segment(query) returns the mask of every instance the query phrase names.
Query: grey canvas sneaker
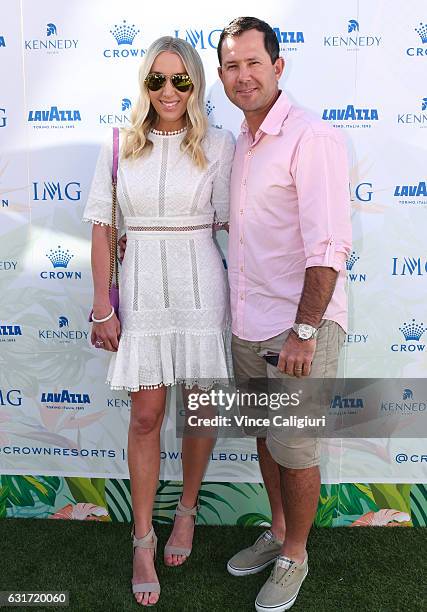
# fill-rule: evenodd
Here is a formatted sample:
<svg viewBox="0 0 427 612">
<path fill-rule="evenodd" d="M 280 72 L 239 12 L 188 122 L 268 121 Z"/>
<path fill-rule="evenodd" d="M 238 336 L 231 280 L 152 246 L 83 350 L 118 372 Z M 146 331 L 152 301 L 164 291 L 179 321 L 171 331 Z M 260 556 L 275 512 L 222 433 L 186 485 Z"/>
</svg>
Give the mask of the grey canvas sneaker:
<svg viewBox="0 0 427 612">
<path fill-rule="evenodd" d="M 307 575 L 308 571 L 308 555 L 303 563 L 298 563 L 283 556 L 279 556 L 269 578 L 259 592 L 255 602 L 255 607 L 258 612 L 283 612 L 289 609 L 294 604 L 303 581 Z"/>
<path fill-rule="evenodd" d="M 227 565 L 227 569 L 229 573 L 235 576 L 243 576 L 257 573 L 261 571 L 270 564 L 274 562 L 279 555 L 283 542 L 276 539 L 270 529 L 261 534 L 253 545 L 238 552 L 230 559 Z"/>
</svg>

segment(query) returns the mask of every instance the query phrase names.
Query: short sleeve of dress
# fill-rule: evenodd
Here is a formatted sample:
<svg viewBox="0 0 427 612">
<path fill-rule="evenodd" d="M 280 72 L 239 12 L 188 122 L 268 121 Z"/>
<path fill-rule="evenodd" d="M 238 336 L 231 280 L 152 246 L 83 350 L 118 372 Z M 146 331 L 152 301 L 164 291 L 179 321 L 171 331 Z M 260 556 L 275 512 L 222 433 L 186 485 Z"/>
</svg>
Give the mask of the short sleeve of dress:
<svg viewBox="0 0 427 612">
<path fill-rule="evenodd" d="M 230 184 L 231 170 L 235 148 L 234 136 L 228 130 L 222 130 L 223 138 L 219 153 L 219 166 L 213 182 L 212 197 L 212 205 L 215 211 L 215 223 L 227 223 L 229 220 Z"/>
<path fill-rule="evenodd" d="M 99 153 L 87 201 L 83 215 L 83 221 L 103 225 L 107 225 L 111 226 L 112 204 L 112 158 L 113 154 L 112 137 L 112 132 L 110 132 L 108 137 L 103 144 Z M 119 229 L 121 222 L 121 217 L 119 205 L 117 205 L 116 219 L 116 225 Z"/>
</svg>

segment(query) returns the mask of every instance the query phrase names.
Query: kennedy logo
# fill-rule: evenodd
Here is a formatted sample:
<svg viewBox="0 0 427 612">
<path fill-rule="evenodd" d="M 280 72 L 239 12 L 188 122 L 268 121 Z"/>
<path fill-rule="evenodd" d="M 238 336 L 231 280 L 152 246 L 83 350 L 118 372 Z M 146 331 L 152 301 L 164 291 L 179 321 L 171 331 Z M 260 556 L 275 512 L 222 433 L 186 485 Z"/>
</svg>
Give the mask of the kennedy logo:
<svg viewBox="0 0 427 612">
<path fill-rule="evenodd" d="M 417 127 L 423 128 L 427 127 L 427 98 L 422 98 L 419 103 L 418 112 L 403 113 L 399 113 L 397 117 L 397 123 L 400 125 L 411 125 Z"/>
<path fill-rule="evenodd" d="M 350 188 L 351 200 L 353 201 L 357 200 L 363 202 L 371 202 L 373 194 L 373 184 L 369 182 L 364 182 L 357 184 L 354 188 L 353 192 L 350 184 Z"/>
<path fill-rule="evenodd" d="M 55 271 L 43 271 L 39 274 L 42 279 L 68 279 L 81 280 L 82 276 L 81 272 L 70 271 L 66 269 L 74 256 L 68 249 L 64 250 L 59 246 L 54 250 L 52 249 L 45 255 L 50 261 Z M 66 270 L 62 272 L 61 268 Z"/>
<path fill-rule="evenodd" d="M 16 338 L 22 336 L 22 329 L 20 325 L 12 324 L 14 325 L 8 324 L 0 324 L 0 342 L 16 342 Z"/>
<path fill-rule="evenodd" d="M 0 274 L 2 271 L 6 272 L 15 271 L 18 263 L 16 260 L 0 260 Z"/>
<path fill-rule="evenodd" d="M 368 341 L 368 334 L 358 333 L 350 333 L 346 335 L 345 344 L 347 345 L 366 344 Z"/>
<path fill-rule="evenodd" d="M 366 274 L 359 273 L 353 269 L 356 264 L 360 258 L 354 250 L 350 255 L 346 262 L 346 269 L 348 273 L 347 276 L 350 282 L 366 282 Z"/>
<path fill-rule="evenodd" d="M 397 402 L 391 401 L 385 401 L 381 403 L 381 411 L 384 412 L 394 414 L 396 413 L 401 414 L 411 414 L 414 412 L 424 412 L 427 406 L 426 401 L 414 401 L 414 392 L 410 389 L 407 388 L 403 390 L 401 400 Z"/>
<path fill-rule="evenodd" d="M 69 318 L 63 315 L 58 318 L 58 325 L 57 329 L 38 329 L 38 336 L 39 340 L 56 342 L 64 344 L 75 343 L 79 341 L 88 341 L 88 331 L 80 329 L 73 329 L 70 325 Z"/>
<path fill-rule="evenodd" d="M 113 112 L 99 115 L 99 124 L 106 125 L 125 125 L 130 124 L 130 113 L 125 111 L 130 111 L 132 106 L 131 100 L 128 98 L 122 98 L 120 101 L 120 105 L 118 105 L 122 112 Z"/>
<path fill-rule="evenodd" d="M 276 35 L 279 45 L 281 51 L 293 52 L 298 50 L 299 46 L 305 42 L 304 35 L 302 31 L 288 31 L 278 27 L 274 27 L 273 29 Z"/>
<path fill-rule="evenodd" d="M 359 410 L 364 408 L 363 398 L 343 397 L 340 395 L 335 395 L 333 399 L 331 400 L 329 413 L 335 415 L 352 414 L 356 414 Z"/>
<path fill-rule="evenodd" d="M 0 388 L 0 406 L 11 406 L 18 407 L 22 405 L 22 391 L 17 389 L 12 389 L 8 390 Z"/>
<path fill-rule="evenodd" d="M 427 204 L 427 186 L 425 181 L 421 181 L 417 184 L 407 185 L 399 185 L 395 186 L 394 193 L 394 198 L 399 198 L 398 203 L 401 204 Z"/>
<path fill-rule="evenodd" d="M 110 398 L 107 398 L 106 405 L 107 407 L 120 408 L 126 408 L 130 409 L 131 407 L 131 399 L 125 399 L 114 397 Z"/>
<path fill-rule="evenodd" d="M 2 128 L 6 126 L 7 124 L 6 109 L 4 108 L 0 108 L 0 128 Z"/>
<path fill-rule="evenodd" d="M 420 343 L 422 337 L 427 328 L 425 327 L 423 323 L 419 323 L 414 319 L 409 323 L 404 323 L 399 329 L 404 337 L 405 343 L 391 345 L 391 350 L 394 352 L 424 352 L 425 348 L 425 345 Z"/>
<path fill-rule="evenodd" d="M 39 182 L 33 182 L 33 201 L 53 201 L 51 200 L 61 201 L 67 200 L 74 201 L 79 201 L 81 196 L 80 183 L 78 182 L 71 182 L 64 184 L 49 182 L 37 183 Z"/>
<path fill-rule="evenodd" d="M 0 48 L 3 47 L 7 46 L 6 45 L 5 41 L 4 36 L 0 36 Z"/>
<path fill-rule="evenodd" d="M 28 51 L 43 51 L 49 54 L 58 54 L 61 52 L 76 49 L 79 41 L 75 39 L 62 38 L 58 37 L 58 30 L 56 24 L 50 22 L 46 24 L 46 37 L 42 39 L 35 39 L 25 40 L 24 48 Z"/>
<path fill-rule="evenodd" d="M 145 49 L 131 48 L 127 48 L 133 46 L 134 40 L 140 31 L 135 24 L 129 25 L 125 20 L 120 24 L 115 24 L 110 31 L 116 42 L 119 49 L 105 49 L 103 52 L 104 57 L 110 59 L 115 58 L 142 57 L 145 53 Z"/>
<path fill-rule="evenodd" d="M 83 410 L 85 406 L 91 403 L 89 394 L 83 393 L 75 393 L 65 389 L 58 392 L 42 392 L 40 402 L 50 409 Z"/>
<path fill-rule="evenodd" d="M 350 104 L 343 108 L 332 108 L 323 110 L 322 119 L 328 121 L 333 121 L 335 127 L 369 128 L 371 127 L 371 122 L 379 120 L 378 110 L 374 108 L 369 108 L 355 107 Z"/>
<path fill-rule="evenodd" d="M 50 109 L 38 110 L 30 110 L 28 116 L 28 122 L 34 124 L 32 128 L 39 129 L 55 128 L 53 129 L 74 128 L 81 120 L 80 110 L 60 109 L 56 106 L 51 106 Z"/>
<path fill-rule="evenodd" d="M 422 276 L 427 274 L 427 258 L 415 257 L 392 257 L 392 276 Z"/>
<path fill-rule="evenodd" d="M 175 37 L 184 39 L 192 45 L 196 49 L 200 50 L 213 49 L 217 49 L 220 35 L 223 28 L 219 28 L 208 30 L 199 29 L 199 30 L 190 28 L 183 30 L 175 29 Z"/>
<path fill-rule="evenodd" d="M 324 36 L 323 43 L 324 47 L 337 47 L 346 49 L 348 51 L 358 51 L 365 48 L 376 48 L 380 46 L 382 41 L 382 37 L 372 33 L 363 34 L 359 34 L 360 28 L 359 22 L 354 19 L 350 19 L 347 24 L 346 35 L 338 33 Z"/>
<path fill-rule="evenodd" d="M 414 28 L 415 31 L 418 36 L 418 40 L 419 44 L 417 47 L 410 47 L 406 49 L 406 55 L 413 57 L 427 57 L 427 23 L 420 22 L 418 26 Z"/>
</svg>

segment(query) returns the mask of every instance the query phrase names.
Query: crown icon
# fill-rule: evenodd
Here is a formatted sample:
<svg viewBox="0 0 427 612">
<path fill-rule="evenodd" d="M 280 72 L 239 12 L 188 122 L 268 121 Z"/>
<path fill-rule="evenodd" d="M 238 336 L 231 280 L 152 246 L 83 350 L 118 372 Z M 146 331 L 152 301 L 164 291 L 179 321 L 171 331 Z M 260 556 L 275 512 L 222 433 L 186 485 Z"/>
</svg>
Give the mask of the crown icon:
<svg viewBox="0 0 427 612">
<path fill-rule="evenodd" d="M 122 111 L 125 111 L 131 108 L 131 100 L 126 98 L 124 98 L 121 100 L 122 106 L 121 105 Z"/>
<path fill-rule="evenodd" d="M 69 326 L 69 322 L 68 318 L 64 316 L 60 316 L 59 319 L 59 326 L 60 328 L 64 327 L 68 327 Z"/>
<path fill-rule="evenodd" d="M 360 258 L 361 257 L 357 256 L 355 252 L 353 251 L 350 256 L 346 261 L 346 267 L 347 271 L 353 270 L 352 269 L 354 265 Z"/>
<path fill-rule="evenodd" d="M 359 24 L 356 20 L 352 19 L 348 21 L 348 33 L 350 33 L 354 31 L 359 31 Z"/>
<path fill-rule="evenodd" d="M 207 115 L 209 116 L 215 108 L 215 107 L 208 99 L 205 106 Z"/>
<path fill-rule="evenodd" d="M 423 323 L 417 324 L 413 318 L 411 323 L 404 323 L 399 329 L 403 334 L 406 341 L 414 340 L 419 341 L 421 337 L 426 330 Z"/>
<path fill-rule="evenodd" d="M 54 268 L 67 268 L 69 262 L 73 256 L 68 250 L 64 251 L 60 246 L 55 250 L 51 249 L 49 253 L 46 253 L 46 255 L 50 260 Z"/>
<path fill-rule="evenodd" d="M 422 24 L 424 23 L 420 22 L 420 26 L 419 28 L 415 28 L 415 30 L 419 35 L 421 39 L 422 43 L 427 43 L 427 24 Z"/>
<path fill-rule="evenodd" d="M 115 24 L 113 30 L 109 30 L 116 40 L 119 45 L 132 45 L 133 41 L 135 37 L 140 31 L 136 29 L 135 25 L 128 25 L 124 19 L 123 24 L 119 25 Z"/>
<path fill-rule="evenodd" d="M 404 389 L 402 399 L 404 400 L 409 399 L 413 399 L 413 394 L 412 390 L 408 389 Z"/>
</svg>

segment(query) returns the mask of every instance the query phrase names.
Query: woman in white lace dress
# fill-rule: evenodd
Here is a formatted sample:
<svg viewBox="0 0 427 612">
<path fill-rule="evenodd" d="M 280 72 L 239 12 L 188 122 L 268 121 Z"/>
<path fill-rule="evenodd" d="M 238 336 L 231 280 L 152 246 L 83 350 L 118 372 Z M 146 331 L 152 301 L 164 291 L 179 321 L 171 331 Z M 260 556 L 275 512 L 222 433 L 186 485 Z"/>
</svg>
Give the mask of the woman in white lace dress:
<svg viewBox="0 0 427 612">
<path fill-rule="evenodd" d="M 127 245 L 120 276 L 120 324 L 115 315 L 108 318 L 111 309 L 108 298 L 109 238 L 111 219 L 111 176 L 113 149 L 111 135 L 100 153 L 84 217 L 93 224 L 92 245 L 92 263 L 94 283 L 94 318 L 109 320 L 93 324 L 92 341 L 113 353 L 107 379 L 112 389 L 128 389 L 132 397 L 128 450 L 134 520 L 134 568 L 132 586 L 138 603 L 149 605 L 157 602 L 160 590 L 153 559 L 157 541 L 151 523 L 160 465 L 160 430 L 164 416 L 167 386 L 180 383 L 194 390 L 209 382 L 231 378 L 230 337 L 230 319 L 226 273 L 212 234 L 212 224 L 227 224 L 229 203 L 229 180 L 234 149 L 233 138 L 229 132 L 208 127 L 204 104 L 205 82 L 201 60 L 191 45 L 179 39 L 163 37 L 152 44 L 145 55 L 140 70 L 140 97 L 132 114 L 131 128 L 121 131 L 117 192 L 119 213 L 127 235 Z M 215 439 L 183 437 L 183 493 L 177 508 L 174 526 L 165 551 L 164 560 L 170 566 L 182 564 L 190 554 L 199 489 Z"/>
</svg>

